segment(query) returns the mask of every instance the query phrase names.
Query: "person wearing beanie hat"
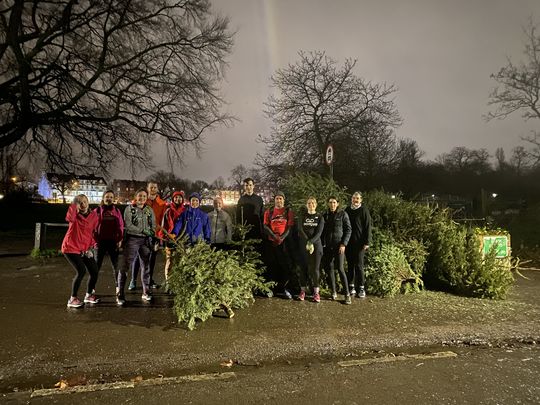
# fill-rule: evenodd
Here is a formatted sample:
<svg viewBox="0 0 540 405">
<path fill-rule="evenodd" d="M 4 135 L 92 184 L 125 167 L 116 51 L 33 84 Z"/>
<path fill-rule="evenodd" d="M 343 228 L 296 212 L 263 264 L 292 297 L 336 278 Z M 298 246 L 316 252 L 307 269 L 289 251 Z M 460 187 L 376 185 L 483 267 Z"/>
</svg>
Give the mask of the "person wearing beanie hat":
<svg viewBox="0 0 540 405">
<path fill-rule="evenodd" d="M 285 242 L 294 224 L 294 214 L 292 210 L 285 206 L 285 199 L 283 193 L 277 192 L 274 199 L 275 206 L 265 211 L 264 216 L 263 228 L 267 241 L 267 251 L 266 256 L 269 266 L 272 279 L 277 282 L 276 288 L 277 292 L 282 293 L 288 299 L 292 299 L 292 295 L 287 288 L 290 276 L 291 266 L 291 258 Z"/>
<path fill-rule="evenodd" d="M 200 194 L 196 192 L 190 193 L 190 205 L 182 212 L 173 228 L 172 233 L 177 236 L 183 233 L 187 236 L 188 243 L 192 245 L 196 243 L 199 240 L 203 240 L 208 243 L 210 243 L 211 235 L 210 221 L 208 215 L 200 209 Z"/>
<path fill-rule="evenodd" d="M 167 239 L 167 234 L 172 233 L 176 222 L 186 207 L 184 203 L 185 195 L 183 191 L 174 191 L 171 200 L 166 209 L 163 218 L 159 235 L 163 238 Z M 168 275 L 171 262 L 171 255 L 173 247 L 174 246 L 166 245 L 165 250 L 165 267 L 164 269 L 165 281 L 167 284 Z"/>
</svg>

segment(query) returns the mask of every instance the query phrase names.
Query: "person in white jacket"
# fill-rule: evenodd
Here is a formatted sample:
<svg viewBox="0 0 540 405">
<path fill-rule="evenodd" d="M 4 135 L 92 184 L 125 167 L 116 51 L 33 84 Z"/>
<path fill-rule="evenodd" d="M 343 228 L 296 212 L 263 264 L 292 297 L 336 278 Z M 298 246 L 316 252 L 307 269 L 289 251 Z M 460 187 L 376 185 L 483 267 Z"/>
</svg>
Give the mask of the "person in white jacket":
<svg viewBox="0 0 540 405">
<path fill-rule="evenodd" d="M 232 240 L 233 227 L 231 218 L 227 212 L 223 210 L 223 199 L 218 196 L 213 200 L 214 210 L 208 214 L 211 228 L 211 245 L 220 249 L 224 249 Z"/>
</svg>

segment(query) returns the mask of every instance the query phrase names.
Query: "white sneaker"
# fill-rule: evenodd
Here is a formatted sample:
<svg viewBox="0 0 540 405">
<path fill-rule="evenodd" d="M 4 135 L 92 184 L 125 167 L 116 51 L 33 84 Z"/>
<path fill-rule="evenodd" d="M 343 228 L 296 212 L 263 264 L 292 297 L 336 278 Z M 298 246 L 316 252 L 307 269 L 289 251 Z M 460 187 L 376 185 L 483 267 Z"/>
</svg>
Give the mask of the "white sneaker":
<svg viewBox="0 0 540 405">
<path fill-rule="evenodd" d="M 152 296 L 149 294 L 144 294 L 141 296 L 142 300 L 149 302 L 152 301 Z"/>
</svg>

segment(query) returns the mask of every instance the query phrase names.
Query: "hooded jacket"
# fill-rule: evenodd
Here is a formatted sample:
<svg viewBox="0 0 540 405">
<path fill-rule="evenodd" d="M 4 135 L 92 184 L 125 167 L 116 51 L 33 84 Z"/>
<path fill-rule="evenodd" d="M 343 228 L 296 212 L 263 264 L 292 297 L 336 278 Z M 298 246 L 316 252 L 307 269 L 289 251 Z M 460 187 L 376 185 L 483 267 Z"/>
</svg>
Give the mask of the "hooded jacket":
<svg viewBox="0 0 540 405">
<path fill-rule="evenodd" d="M 186 235 L 190 244 L 195 244 L 199 239 L 203 239 L 208 243 L 210 243 L 211 235 L 211 231 L 209 218 L 207 214 L 199 208 L 195 208 L 188 206 L 179 217 L 178 220 L 174 226 L 172 233 L 178 236 L 183 233 Z"/>
<path fill-rule="evenodd" d="M 172 201 L 168 204 L 164 214 L 162 223 L 161 224 L 162 228 L 170 234 L 173 230 L 176 222 L 182 213 L 186 209 L 185 200 L 185 196 L 184 192 L 180 191 L 175 191 L 172 196 Z M 177 205 L 173 202 L 175 197 L 179 195 L 182 197 L 182 203 L 179 205 Z M 162 235 L 161 229 L 159 234 Z"/>
<path fill-rule="evenodd" d="M 98 218 L 98 221 L 95 233 L 95 237 L 96 241 L 108 240 L 112 240 L 117 243 L 123 240 L 124 226 L 124 222 L 122 212 L 114 205 L 101 205 L 94 210 Z"/>
<path fill-rule="evenodd" d="M 98 217 L 95 210 L 91 211 L 86 216 L 77 212 L 77 207 L 75 204 L 71 204 L 68 209 L 65 220 L 69 223 L 68 230 L 63 240 L 61 249 L 62 253 L 69 253 L 80 254 L 95 246 L 96 242 L 94 237 L 94 233 L 98 223 Z"/>
</svg>

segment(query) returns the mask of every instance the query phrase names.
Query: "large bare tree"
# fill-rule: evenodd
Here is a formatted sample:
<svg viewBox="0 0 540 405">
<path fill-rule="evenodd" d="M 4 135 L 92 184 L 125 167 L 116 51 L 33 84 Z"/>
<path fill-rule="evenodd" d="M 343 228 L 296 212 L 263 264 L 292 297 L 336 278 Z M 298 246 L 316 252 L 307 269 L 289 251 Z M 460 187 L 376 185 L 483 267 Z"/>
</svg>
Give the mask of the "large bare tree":
<svg viewBox="0 0 540 405">
<path fill-rule="evenodd" d="M 393 100 L 396 89 L 393 85 L 373 83 L 356 76 L 354 72 L 356 61 L 348 58 L 342 66 L 323 52 L 300 52 L 297 62 L 277 71 L 271 79 L 275 94 L 268 98 L 265 113 L 273 122 L 271 134 L 260 139 L 266 146 L 265 154 L 259 156 L 259 164 L 269 168 L 275 163 L 306 168 L 320 167 L 323 163 L 326 147 L 342 136 L 347 136 L 359 128 L 391 129 L 400 125 L 401 120 Z"/>
<path fill-rule="evenodd" d="M 226 18 L 212 16 L 209 0 L 2 0 L 0 4 L 0 147 L 25 142 L 36 151 L 43 151 L 49 165 L 69 172 L 81 168 L 92 170 L 109 168 L 111 159 L 149 163 L 148 151 L 151 144 L 157 141 L 166 141 L 170 156 L 180 156 L 187 145 L 197 147 L 204 132 L 229 120 L 220 110 L 223 102 L 218 87 L 233 42 Z"/>
<path fill-rule="evenodd" d="M 508 57 L 507 64 L 496 73 L 490 76 L 498 83 L 489 96 L 489 105 L 493 106 L 494 110 L 489 112 L 487 116 L 488 121 L 495 118 L 503 119 L 514 113 L 521 113 L 524 120 L 540 119 L 540 34 L 532 19 L 524 29 L 524 59 L 516 64 Z M 536 130 L 533 135 L 523 138 L 534 147 L 528 151 L 530 157 L 538 164 L 540 163 L 540 132 Z"/>
</svg>

